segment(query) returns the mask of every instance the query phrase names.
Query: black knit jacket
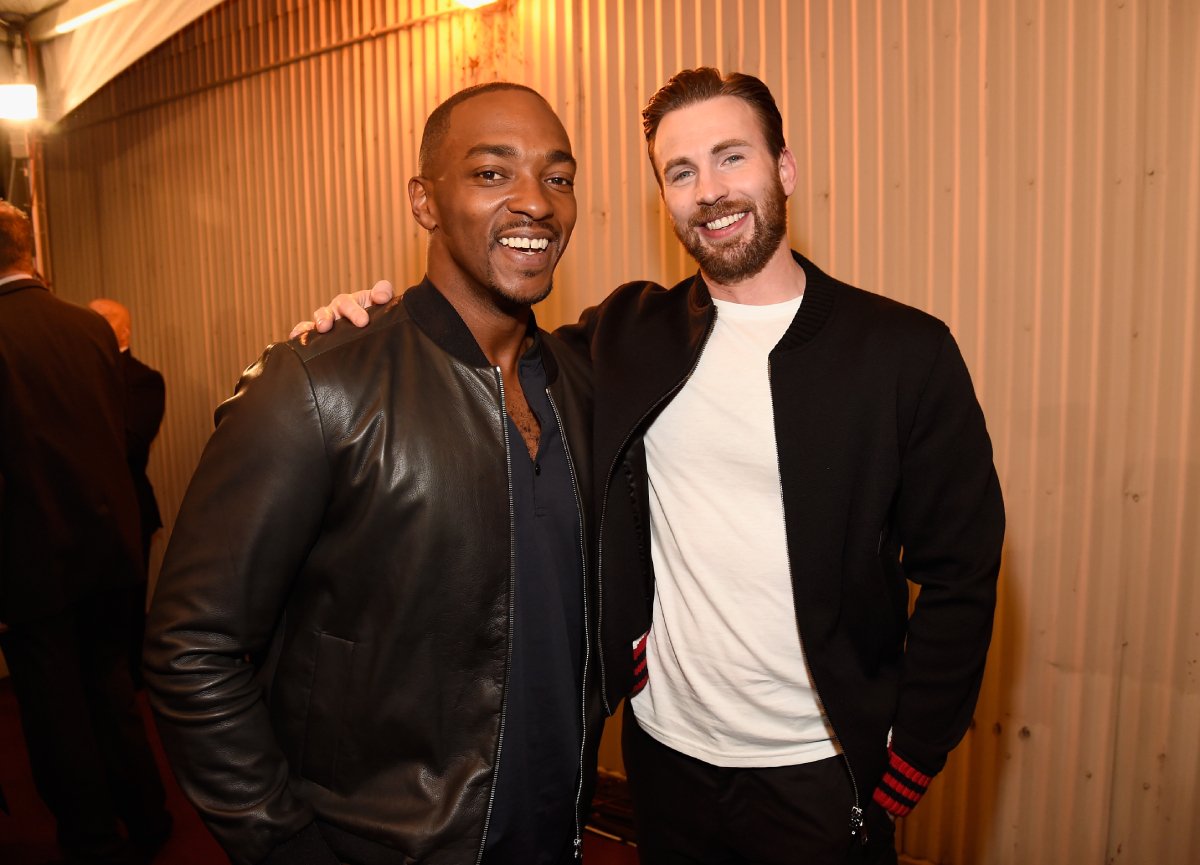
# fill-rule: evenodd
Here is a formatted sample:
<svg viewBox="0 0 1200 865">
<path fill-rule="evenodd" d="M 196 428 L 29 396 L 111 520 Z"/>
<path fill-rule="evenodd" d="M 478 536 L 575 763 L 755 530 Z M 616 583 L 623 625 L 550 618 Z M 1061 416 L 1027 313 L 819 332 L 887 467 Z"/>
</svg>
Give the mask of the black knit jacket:
<svg viewBox="0 0 1200 865">
<path fill-rule="evenodd" d="M 806 295 L 793 322 L 770 356 L 770 377 L 798 634 L 816 689 L 847 759 L 861 807 L 868 797 L 894 815 L 907 814 L 968 728 L 980 687 L 991 631 L 1004 527 L 1003 504 L 985 421 L 959 350 L 946 325 L 925 313 L 836 281 L 794 252 L 807 277 Z M 654 584 L 649 544 L 648 495 L 643 436 L 650 423 L 685 383 L 699 358 L 717 313 L 700 275 L 667 289 L 651 283 L 627 283 L 559 335 L 590 354 L 594 366 L 596 411 L 594 452 L 598 518 L 602 672 L 608 707 L 645 685 L 645 649 L 634 649 L 650 626 Z M 908 581 L 920 588 L 910 615 Z"/>
</svg>

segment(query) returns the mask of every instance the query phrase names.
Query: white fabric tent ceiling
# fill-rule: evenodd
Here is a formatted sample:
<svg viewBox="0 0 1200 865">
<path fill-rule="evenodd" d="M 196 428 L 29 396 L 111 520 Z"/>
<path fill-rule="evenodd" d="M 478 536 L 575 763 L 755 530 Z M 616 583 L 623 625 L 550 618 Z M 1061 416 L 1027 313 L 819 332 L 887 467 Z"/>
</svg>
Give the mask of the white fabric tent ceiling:
<svg viewBox="0 0 1200 865">
<path fill-rule="evenodd" d="M 25 32 L 33 40 L 40 59 L 38 78 L 42 119 L 52 124 L 71 111 L 135 61 L 223 0 L 128 0 L 124 6 L 109 0 L 0 0 L 0 19 L 4 20 L 10 40 Z M 58 24 L 113 4 L 119 6 L 66 34 L 56 35 L 53 30 Z M 5 63 L 0 69 L 7 69 L 11 64 Z"/>
<path fill-rule="evenodd" d="M 62 5 L 62 0 L 3 0 L 0 4 L 0 17 L 6 13 L 21 17 L 31 17 L 53 6 Z"/>
</svg>

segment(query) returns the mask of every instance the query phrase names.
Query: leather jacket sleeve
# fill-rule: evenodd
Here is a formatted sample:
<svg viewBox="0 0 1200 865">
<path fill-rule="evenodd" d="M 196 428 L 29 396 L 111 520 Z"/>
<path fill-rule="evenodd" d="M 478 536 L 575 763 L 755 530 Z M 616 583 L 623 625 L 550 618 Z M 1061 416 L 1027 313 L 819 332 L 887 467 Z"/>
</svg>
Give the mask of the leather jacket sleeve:
<svg viewBox="0 0 1200 865">
<path fill-rule="evenodd" d="M 273 345 L 243 374 L 234 396 L 217 408 L 215 429 L 189 487 L 174 529 L 148 622 L 145 656 L 146 679 L 164 745 L 183 789 L 236 865 L 266 861 L 278 847 L 298 840 L 324 847 L 320 833 L 314 830 L 312 809 L 289 790 L 289 765 L 274 736 L 264 695 L 262 668 L 288 596 L 320 524 L 331 485 L 320 411 L 303 364 L 288 344 Z M 327 847 L 310 861 L 336 860 Z"/>
</svg>

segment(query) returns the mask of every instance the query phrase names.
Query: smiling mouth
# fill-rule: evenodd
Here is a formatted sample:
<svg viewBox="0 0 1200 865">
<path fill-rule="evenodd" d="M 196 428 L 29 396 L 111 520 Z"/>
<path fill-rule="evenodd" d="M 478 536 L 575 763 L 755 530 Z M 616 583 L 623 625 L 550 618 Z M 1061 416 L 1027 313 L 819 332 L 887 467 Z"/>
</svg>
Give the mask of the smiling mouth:
<svg viewBox="0 0 1200 865">
<path fill-rule="evenodd" d="M 499 244 L 508 248 L 525 253 L 530 255 L 544 251 L 549 247 L 549 240 L 545 238 L 513 237 L 503 237 L 498 240 Z"/>
<path fill-rule="evenodd" d="M 717 231 L 728 227 L 742 220 L 749 215 L 749 211 L 743 211 L 741 212 L 727 215 L 711 221 L 703 223 L 704 227 L 711 231 Z"/>
</svg>

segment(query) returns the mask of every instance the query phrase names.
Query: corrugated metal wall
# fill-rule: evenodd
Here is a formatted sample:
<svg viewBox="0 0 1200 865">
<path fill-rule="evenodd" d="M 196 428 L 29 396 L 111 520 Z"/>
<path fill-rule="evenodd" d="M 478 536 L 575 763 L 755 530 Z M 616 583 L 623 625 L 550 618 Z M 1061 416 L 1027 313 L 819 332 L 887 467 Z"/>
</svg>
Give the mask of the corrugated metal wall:
<svg viewBox="0 0 1200 865">
<path fill-rule="evenodd" d="M 793 243 L 839 277 L 929 310 L 949 321 L 962 345 L 990 422 L 1010 516 L 996 639 L 975 726 L 924 803 L 901 827 L 904 853 L 944 865 L 1063 862 L 1189 865 L 1200 860 L 1200 365 L 1196 347 L 1200 310 L 1200 0 L 817 0 L 787 3 L 764 0 L 516 0 L 479 12 L 453 11 L 445 0 L 232 0 L 168 43 L 96 96 L 45 144 L 45 185 L 55 288 L 76 301 L 108 293 L 134 308 L 136 351 L 168 376 L 168 416 L 150 467 L 170 522 L 211 424 L 211 411 L 263 345 L 337 290 L 365 287 L 382 275 L 406 285 L 422 273 L 423 240 L 408 213 L 404 190 L 424 116 L 459 86 L 500 77 L 533 84 L 560 110 L 581 161 L 580 224 L 541 318 L 558 324 L 626 278 L 676 279 L 691 271 L 661 214 L 641 143 L 637 109 L 670 72 L 702 62 L 759 73 L 778 96 L 802 174 L 791 208 Z"/>
</svg>

